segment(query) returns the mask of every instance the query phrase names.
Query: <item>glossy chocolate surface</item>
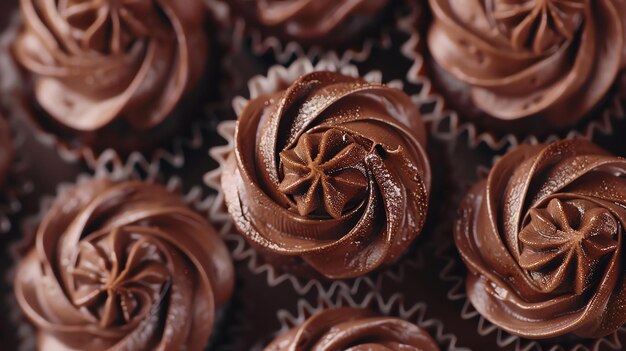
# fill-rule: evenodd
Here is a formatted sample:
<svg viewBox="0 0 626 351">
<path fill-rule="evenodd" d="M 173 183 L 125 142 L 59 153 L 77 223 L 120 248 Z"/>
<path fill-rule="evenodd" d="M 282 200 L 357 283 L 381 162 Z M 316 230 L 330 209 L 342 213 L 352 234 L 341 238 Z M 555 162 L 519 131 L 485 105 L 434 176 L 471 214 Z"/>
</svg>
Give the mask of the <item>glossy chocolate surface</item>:
<svg viewBox="0 0 626 351">
<path fill-rule="evenodd" d="M 34 246 L 20 262 L 15 275 L 15 295 L 22 310 L 36 328 L 38 350 L 204 350 L 211 334 L 217 308 L 227 302 L 234 287 L 234 270 L 227 248 L 206 220 L 183 204 L 177 195 L 170 193 L 160 186 L 135 181 L 116 183 L 106 180 L 93 180 L 80 184 L 58 197 L 39 225 Z"/>
<path fill-rule="evenodd" d="M 493 118 L 504 121 L 517 121 L 535 117 L 544 129 L 557 130 L 574 126 L 603 101 L 626 65 L 626 6 L 623 1 L 607 0 L 544 1 L 470 0 L 466 1 L 430 0 L 433 17 L 427 36 L 428 49 L 435 62 L 462 85 L 467 87 L 473 105 Z"/>
<path fill-rule="evenodd" d="M 399 90 L 330 72 L 314 72 L 303 76 L 285 90 L 269 96 L 262 96 L 250 101 L 239 117 L 235 140 L 235 149 L 222 176 L 222 183 L 228 208 L 239 231 L 258 248 L 280 255 L 298 257 L 327 278 L 347 278 L 362 275 L 397 259 L 421 231 L 426 218 L 431 182 L 430 166 L 424 149 L 426 136 L 419 111 L 406 94 Z"/>
<path fill-rule="evenodd" d="M 157 126 L 168 118 L 185 93 L 193 87 L 202 75 L 207 58 L 208 41 L 204 29 L 205 11 L 200 0 L 78 1 L 20 0 L 24 27 L 14 46 L 16 60 L 33 76 L 35 98 L 48 115 L 58 123 L 74 130 L 84 132 L 96 131 L 120 119 L 136 130 L 144 130 Z"/>
<path fill-rule="evenodd" d="M 462 203 L 455 233 L 457 247 L 469 270 L 466 282 L 467 294 L 474 307 L 491 322 L 508 332 L 528 338 L 548 338 L 571 334 L 585 338 L 598 338 L 613 333 L 626 322 L 626 309 L 623 302 L 626 297 L 626 288 L 622 252 L 624 248 L 623 234 L 626 223 L 626 160 L 615 156 L 587 141 L 571 140 L 548 145 L 522 146 L 507 154 L 495 164 L 486 180 L 480 182 L 473 187 Z"/>
</svg>

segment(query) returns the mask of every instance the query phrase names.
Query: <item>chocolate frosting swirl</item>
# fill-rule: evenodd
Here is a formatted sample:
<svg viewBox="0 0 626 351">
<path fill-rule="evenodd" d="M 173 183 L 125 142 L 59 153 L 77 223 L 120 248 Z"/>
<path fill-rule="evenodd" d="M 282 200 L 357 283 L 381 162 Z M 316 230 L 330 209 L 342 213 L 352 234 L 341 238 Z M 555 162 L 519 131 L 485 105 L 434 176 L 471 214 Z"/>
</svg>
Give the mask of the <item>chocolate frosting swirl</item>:
<svg viewBox="0 0 626 351">
<path fill-rule="evenodd" d="M 427 332 L 413 324 L 398 318 L 378 316 L 367 310 L 354 308 L 337 308 L 322 311 L 309 318 L 301 325 L 276 338 L 271 344 L 266 347 L 264 351 L 273 351 L 344 350 L 356 350 L 423 351 L 438 351 L 439 347 Z"/>
<path fill-rule="evenodd" d="M 362 275 L 386 263 L 394 262 L 421 231 L 426 217 L 431 179 L 429 164 L 424 149 L 426 137 L 419 111 L 406 94 L 396 89 L 331 72 L 314 72 L 303 76 L 285 90 L 272 95 L 262 96 L 250 101 L 239 117 L 235 138 L 235 149 L 221 178 L 227 205 L 237 227 L 248 240 L 264 250 L 275 254 L 299 257 L 327 278 L 344 278 Z"/>
<path fill-rule="evenodd" d="M 296 41 L 304 45 L 338 43 L 356 36 L 374 22 L 381 10 L 388 4 L 390 0 L 258 0 L 254 1 L 244 0 L 235 0 L 229 2 L 235 13 L 266 34 L 278 37 L 285 40 Z"/>
<path fill-rule="evenodd" d="M 574 140 L 545 145 L 523 146 L 505 155 L 492 169 L 487 179 L 474 186 L 461 205 L 461 214 L 456 227 L 455 240 L 459 251 L 470 272 L 466 282 L 468 297 L 476 309 L 491 322 L 511 333 L 529 338 L 549 338 L 571 333 L 584 338 L 598 338 L 614 332 L 626 322 L 626 277 L 621 254 L 623 249 L 622 235 L 626 224 L 626 160 L 612 155 L 587 141 Z"/>
<path fill-rule="evenodd" d="M 0 188 L 3 185 L 10 168 L 13 154 L 12 138 L 11 136 L 10 127 L 4 118 L 0 113 Z"/>
<path fill-rule="evenodd" d="M 14 50 L 17 60 L 35 76 L 34 91 L 37 101 L 50 116 L 67 127 L 81 131 L 95 131 L 121 118 L 136 130 L 144 130 L 156 126 L 169 116 L 181 98 L 198 80 L 202 74 L 207 56 L 207 40 L 204 28 L 204 11 L 202 1 L 148 0 L 21 0 L 21 9 L 25 27 L 16 42 Z"/>
<path fill-rule="evenodd" d="M 530 117 L 540 117 L 551 129 L 575 125 L 603 100 L 626 64 L 626 3 L 616 0 L 526 0 L 522 1 L 500 0 L 470 0 L 466 1 L 430 0 L 434 19 L 428 33 L 428 47 L 436 63 L 469 87 L 473 103 L 480 109 L 495 118 L 512 121 Z"/>
<path fill-rule="evenodd" d="M 211 334 L 216 308 L 227 301 L 232 292 L 234 281 L 233 267 L 227 249 L 216 233 L 204 219 L 184 205 L 178 197 L 159 186 L 135 181 L 116 183 L 106 180 L 93 180 L 79 185 L 57 199 L 42 221 L 37 233 L 35 247 L 20 261 L 15 278 L 15 294 L 22 310 L 38 329 L 39 349 L 74 350 L 203 350 Z"/>
</svg>

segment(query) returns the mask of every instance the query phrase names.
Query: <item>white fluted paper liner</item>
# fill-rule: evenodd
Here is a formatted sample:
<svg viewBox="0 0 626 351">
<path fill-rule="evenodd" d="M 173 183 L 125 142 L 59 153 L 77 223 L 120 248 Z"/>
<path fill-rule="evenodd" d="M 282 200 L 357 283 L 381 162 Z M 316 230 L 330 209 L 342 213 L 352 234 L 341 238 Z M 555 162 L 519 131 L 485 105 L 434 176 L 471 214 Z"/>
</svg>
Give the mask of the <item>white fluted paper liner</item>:
<svg viewBox="0 0 626 351">
<path fill-rule="evenodd" d="M 209 214 L 210 221 L 217 226 L 220 233 L 231 248 L 231 254 L 236 261 L 243 261 L 252 273 L 266 276 L 266 282 L 271 288 L 284 283 L 291 285 L 296 292 L 301 295 L 313 294 L 324 294 L 329 291 L 342 290 L 350 291 L 359 286 L 366 285 L 375 288 L 380 282 L 381 276 L 397 276 L 403 274 L 403 264 L 416 265 L 421 263 L 416 258 L 419 254 L 412 254 L 400 259 L 399 263 L 392 267 L 363 276 L 348 280 L 323 281 L 316 279 L 308 279 L 300 278 L 288 273 L 281 272 L 269 264 L 263 262 L 254 248 L 247 243 L 243 236 L 238 233 L 225 206 L 220 177 L 228 156 L 234 148 L 235 121 L 223 121 L 217 127 L 217 131 L 226 141 L 225 145 L 213 147 L 209 150 L 209 154 L 219 165 L 216 169 L 206 174 L 204 181 L 211 188 L 216 191 Z M 266 76 L 257 76 L 248 81 L 249 99 L 240 96 L 233 99 L 233 108 L 238 116 L 249 100 L 259 96 L 275 92 L 285 87 L 306 73 L 325 70 L 338 72 L 353 77 L 359 77 L 358 69 L 354 66 L 349 64 L 341 64 L 331 60 L 321 60 L 315 64 L 305 58 L 300 58 L 287 67 L 276 65 L 270 68 Z M 383 82 L 381 71 L 372 71 L 360 77 L 370 82 Z M 395 88 L 402 89 L 402 83 L 396 80 L 385 84 Z"/>
<path fill-rule="evenodd" d="M 360 296 L 355 295 L 345 291 L 339 291 L 328 295 L 319 296 L 317 300 L 312 303 L 306 299 L 299 299 L 294 310 L 284 309 L 277 311 L 276 315 L 282 328 L 273 336 L 281 335 L 292 328 L 301 324 L 314 314 L 330 308 L 347 307 L 368 309 L 383 316 L 397 317 L 412 323 L 428 332 L 438 345 L 441 351 L 469 351 L 469 349 L 458 345 L 459 341 L 457 337 L 446 330 L 442 322 L 429 315 L 429 310 L 425 301 L 410 305 L 405 304 L 402 295 L 397 293 L 387 297 L 376 291 L 370 291 Z M 255 350 L 262 350 L 262 345 L 257 345 Z"/>
<path fill-rule="evenodd" d="M 52 206 L 56 198 L 78 185 L 93 179 L 110 179 L 116 181 L 137 180 L 161 184 L 169 191 L 180 195 L 184 203 L 206 218 L 213 202 L 205 193 L 201 184 L 186 184 L 179 176 L 173 176 L 162 180 L 162 173 L 158 168 L 158 164 L 144 164 L 132 159 L 123 162 L 114 152 L 103 155 L 96 164 L 97 166 L 91 174 L 83 173 L 77 176 L 75 181 L 61 183 L 57 185 L 55 194 L 42 195 L 39 200 L 39 209 L 37 213 L 29 216 L 22 220 L 20 229 L 23 235 L 20 239 L 7 246 L 7 250 L 11 258 L 12 264 L 5 277 L 5 284 L 11 288 L 11 293 L 5 298 L 5 302 L 10 308 L 11 313 L 9 318 L 16 331 L 20 342 L 18 351 L 25 351 L 34 350 L 37 337 L 35 327 L 30 324 L 21 311 L 12 290 L 16 268 L 21 258 L 30 247 L 32 247 L 39 224 Z M 231 312 L 229 306 L 235 306 L 230 303 L 219 307 L 216 311 L 215 325 L 214 330 L 221 327 L 220 322 L 225 312 Z M 208 346 L 213 346 L 210 340 Z"/>
<path fill-rule="evenodd" d="M 536 144 L 565 139 L 583 138 L 591 141 L 594 137 L 613 134 L 613 121 L 626 118 L 625 103 L 620 96 L 620 92 L 615 92 L 608 101 L 604 102 L 597 116 L 593 117 L 581 126 L 558 133 L 554 133 L 540 138 L 534 135 L 530 135 L 523 137 L 510 133 L 497 136 L 469 121 L 465 121 L 459 116 L 458 112 L 447 108 L 444 97 L 437 93 L 433 88 L 432 83 L 425 71 L 425 60 L 422 54 L 422 34 L 419 30 L 418 17 L 408 16 L 399 21 L 399 28 L 410 37 L 402 46 L 400 51 L 404 56 L 413 61 L 411 68 L 407 71 L 406 80 L 411 84 L 419 87 L 419 92 L 412 96 L 413 100 L 420 106 L 424 106 L 423 113 L 424 120 L 430 125 L 430 134 L 434 137 L 444 141 L 451 141 L 465 137 L 469 147 L 474 148 L 484 144 L 493 151 L 500 151 L 523 144 Z"/>
<path fill-rule="evenodd" d="M 222 0 L 204 0 L 218 22 L 232 30 L 231 46 L 235 48 L 242 48 L 246 42 L 250 41 L 252 53 L 258 57 L 268 53 L 272 54 L 277 63 L 286 64 L 294 58 L 307 58 L 311 60 L 318 58 L 323 58 L 344 64 L 351 62 L 365 62 L 374 48 L 387 49 L 392 47 L 392 39 L 390 33 L 394 28 L 394 23 L 396 19 L 408 11 L 415 11 L 416 1 L 399 0 L 390 5 L 394 20 L 387 24 L 379 25 L 380 29 L 377 37 L 371 37 L 354 40 L 358 46 L 337 52 L 337 51 L 316 46 L 305 48 L 295 41 L 284 42 L 273 36 L 264 36 L 258 28 L 249 28 L 243 18 L 233 16 L 226 1 Z"/>
</svg>

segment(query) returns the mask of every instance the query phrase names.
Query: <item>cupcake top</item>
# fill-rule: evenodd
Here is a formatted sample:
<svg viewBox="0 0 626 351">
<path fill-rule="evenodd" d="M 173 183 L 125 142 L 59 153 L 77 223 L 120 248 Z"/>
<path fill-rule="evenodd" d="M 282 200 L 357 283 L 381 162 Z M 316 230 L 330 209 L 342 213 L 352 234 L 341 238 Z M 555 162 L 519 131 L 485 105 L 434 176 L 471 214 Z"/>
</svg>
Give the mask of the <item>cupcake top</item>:
<svg viewBox="0 0 626 351">
<path fill-rule="evenodd" d="M 285 90 L 251 100 L 239 116 L 235 139 L 235 146 L 222 175 L 222 184 L 228 209 L 238 229 L 250 242 L 267 252 L 301 258 L 316 271 L 329 278 L 345 278 L 358 276 L 395 261 L 421 231 L 426 217 L 431 179 L 430 169 L 425 150 L 426 135 L 418 109 L 407 95 L 396 89 L 331 72 L 314 72 L 301 77 Z"/>
<path fill-rule="evenodd" d="M 367 310 L 354 308 L 338 308 L 321 311 L 309 318 L 301 325 L 276 338 L 264 351 L 283 351 L 334 350 L 374 350 L 407 351 L 411 350 L 420 351 L 438 351 L 439 347 L 428 333 L 410 322 L 398 318 L 378 316 Z"/>
<path fill-rule="evenodd" d="M 456 245 L 469 270 L 466 284 L 468 297 L 479 313 L 499 327 L 513 334 L 529 338 L 550 338 L 570 333 L 585 338 L 598 338 L 612 333 L 626 323 L 626 275 L 621 254 L 624 247 L 622 235 L 626 226 L 626 160 L 612 155 L 586 140 L 570 140 L 547 145 L 522 146 L 507 154 L 495 164 L 487 179 L 474 186 L 466 197 L 461 206 L 455 234 Z"/>
<path fill-rule="evenodd" d="M 144 130 L 156 126 L 169 116 L 187 90 L 194 86 L 202 74 L 207 56 L 207 39 L 203 28 L 205 12 L 201 0 L 115 0 L 95 1 L 73 0 L 59 1 L 25 0 L 20 2 L 24 27 L 14 46 L 15 57 L 33 76 L 35 98 L 48 115 L 62 125 L 78 131 L 95 131 L 121 118 L 135 130 Z"/>
<path fill-rule="evenodd" d="M 227 301 L 232 292 L 234 281 L 233 266 L 226 247 L 206 220 L 185 206 L 178 197 L 159 186 L 135 181 L 118 183 L 106 180 L 94 180 L 80 184 L 58 197 L 41 222 L 37 232 L 35 245 L 20 262 L 15 277 L 15 292 L 20 308 L 38 330 L 38 350 L 203 350 L 211 335 L 216 309 Z"/>
<path fill-rule="evenodd" d="M 548 128 L 556 129 L 575 125 L 605 98 L 626 63 L 626 3 L 615 0 L 528 0 L 520 1 L 498 0 L 491 1 L 477 0 L 467 1 L 429 0 L 434 18 L 428 33 L 428 48 L 436 63 L 469 87 L 472 101 L 478 108 L 494 118 L 510 121 L 539 116 Z"/>
<path fill-rule="evenodd" d="M 229 4 L 235 16 L 243 17 L 247 24 L 260 31 L 265 36 L 275 36 L 284 41 L 295 41 L 302 45 L 308 46 L 315 45 L 329 46 L 338 45 L 357 37 L 366 29 L 376 23 L 379 14 L 390 1 L 386 0 L 249 0 L 231 0 Z"/>
<path fill-rule="evenodd" d="M 10 128 L 7 122 L 0 113 L 0 187 L 2 186 L 5 180 L 10 168 L 13 154 L 13 148 L 11 135 Z"/>
</svg>

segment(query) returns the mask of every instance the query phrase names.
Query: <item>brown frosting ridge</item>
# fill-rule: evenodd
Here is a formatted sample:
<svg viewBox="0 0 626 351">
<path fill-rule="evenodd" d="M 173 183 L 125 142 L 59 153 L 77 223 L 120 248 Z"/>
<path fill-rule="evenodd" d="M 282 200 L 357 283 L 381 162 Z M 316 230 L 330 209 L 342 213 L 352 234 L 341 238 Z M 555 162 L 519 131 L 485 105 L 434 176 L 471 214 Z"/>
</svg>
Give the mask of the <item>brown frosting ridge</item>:
<svg viewBox="0 0 626 351">
<path fill-rule="evenodd" d="M 10 128 L 7 122 L 0 113 L 0 188 L 3 185 L 10 168 L 13 155 L 13 149 L 11 133 Z"/>
<path fill-rule="evenodd" d="M 411 350 L 420 351 L 438 351 L 439 347 L 428 333 L 410 322 L 398 318 L 378 316 L 365 309 L 349 308 L 336 308 L 319 312 L 308 319 L 301 325 L 276 338 L 264 351 L 271 351 L 344 350 L 372 350 L 407 351 Z"/>
<path fill-rule="evenodd" d="M 123 119 L 135 130 L 144 130 L 156 126 L 169 116 L 183 95 L 194 86 L 203 72 L 206 59 L 208 42 L 204 28 L 204 11 L 202 2 L 198 0 L 181 1 L 169 0 L 88 0 L 20 0 L 24 27 L 14 46 L 16 59 L 34 76 L 34 91 L 37 101 L 50 116 L 67 127 L 81 131 L 92 131 L 100 129 L 116 120 Z"/>
<path fill-rule="evenodd" d="M 202 217 L 186 207 L 178 197 L 157 185 L 133 181 L 118 183 L 106 180 L 93 180 L 77 186 L 57 199 L 42 221 L 37 233 L 35 245 L 20 262 L 15 276 L 15 292 L 20 308 L 38 329 L 38 348 L 44 350 L 203 350 L 211 335 L 216 309 L 229 299 L 234 286 L 234 271 L 227 249 L 215 231 Z"/>
<path fill-rule="evenodd" d="M 390 1 L 386 0 L 260 0 L 253 1 L 240 0 L 228 1 L 236 15 L 242 16 L 249 23 L 258 28 L 267 35 L 276 36 L 284 40 L 295 41 L 306 45 L 339 43 L 355 37 L 374 22 L 380 12 Z"/>
<path fill-rule="evenodd" d="M 626 3 L 616 0 L 527 0 L 521 1 L 499 0 L 490 1 L 480 0 L 457 1 L 445 0 L 429 0 L 434 18 L 428 33 L 428 48 L 436 63 L 469 87 L 473 103 L 481 110 L 498 119 L 510 121 L 539 116 L 549 128 L 561 128 L 575 125 L 605 98 L 626 63 Z"/>
<path fill-rule="evenodd" d="M 529 338 L 550 338 L 570 333 L 585 338 L 597 338 L 613 333 L 626 322 L 626 282 L 623 263 L 623 232 L 626 227 L 626 160 L 612 155 L 588 141 L 572 140 L 546 145 L 522 146 L 507 154 L 495 164 L 487 179 L 475 185 L 462 203 L 455 233 L 456 245 L 469 271 L 466 282 L 468 297 L 476 309 L 486 318 L 501 328 L 513 334 Z"/>
<path fill-rule="evenodd" d="M 421 231 L 426 217 L 431 179 L 430 166 L 424 149 L 426 136 L 419 111 L 406 94 L 396 89 L 331 72 L 314 72 L 301 77 L 285 90 L 272 95 L 262 96 L 250 101 L 239 117 L 235 138 L 235 148 L 222 175 L 222 184 L 227 205 L 237 227 L 247 240 L 265 251 L 284 256 L 299 257 L 324 276 L 338 279 L 358 276 L 395 261 Z"/>
</svg>

